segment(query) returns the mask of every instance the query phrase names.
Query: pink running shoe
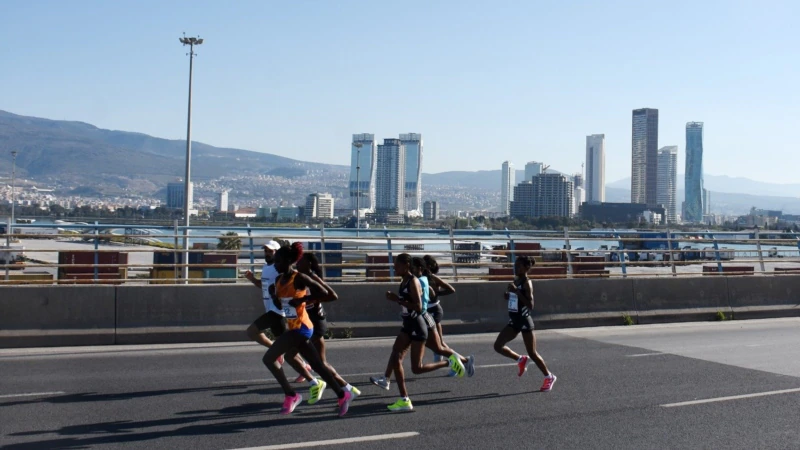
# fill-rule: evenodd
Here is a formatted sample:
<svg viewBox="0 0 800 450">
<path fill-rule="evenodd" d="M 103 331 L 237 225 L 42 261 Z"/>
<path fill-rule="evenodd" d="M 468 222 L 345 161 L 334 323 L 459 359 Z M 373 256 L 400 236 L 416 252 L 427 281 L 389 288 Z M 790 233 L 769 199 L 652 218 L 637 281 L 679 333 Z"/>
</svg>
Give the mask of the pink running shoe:
<svg viewBox="0 0 800 450">
<path fill-rule="evenodd" d="M 555 375 L 551 373 L 551 374 L 545 377 L 544 380 L 543 384 L 540 390 L 543 392 L 547 392 L 551 391 L 553 386 L 557 379 Z"/>
<path fill-rule="evenodd" d="M 299 393 L 294 396 L 286 396 L 280 413 L 282 415 L 287 415 L 292 413 L 298 404 L 302 402 L 302 397 Z"/>
<path fill-rule="evenodd" d="M 520 360 L 519 360 L 517 364 L 519 369 L 518 376 L 520 377 L 525 373 L 527 369 L 527 365 L 529 362 L 530 358 L 527 356 L 522 356 Z"/>
<path fill-rule="evenodd" d="M 344 390 L 344 396 L 338 400 L 339 412 L 339 417 L 344 416 L 348 412 L 350 404 L 354 398 L 354 396 L 349 390 Z"/>
</svg>

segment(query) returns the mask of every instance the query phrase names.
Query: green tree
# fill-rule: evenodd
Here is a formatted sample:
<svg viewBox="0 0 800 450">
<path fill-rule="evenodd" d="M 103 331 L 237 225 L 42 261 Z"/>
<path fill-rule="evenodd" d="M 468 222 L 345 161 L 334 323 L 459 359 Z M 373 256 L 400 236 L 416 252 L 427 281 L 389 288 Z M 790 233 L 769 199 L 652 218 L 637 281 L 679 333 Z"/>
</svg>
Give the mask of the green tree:
<svg viewBox="0 0 800 450">
<path fill-rule="evenodd" d="M 240 250 L 242 245 L 241 239 L 237 233 L 233 231 L 229 231 L 223 236 L 218 239 L 217 249 L 222 250 Z"/>
</svg>

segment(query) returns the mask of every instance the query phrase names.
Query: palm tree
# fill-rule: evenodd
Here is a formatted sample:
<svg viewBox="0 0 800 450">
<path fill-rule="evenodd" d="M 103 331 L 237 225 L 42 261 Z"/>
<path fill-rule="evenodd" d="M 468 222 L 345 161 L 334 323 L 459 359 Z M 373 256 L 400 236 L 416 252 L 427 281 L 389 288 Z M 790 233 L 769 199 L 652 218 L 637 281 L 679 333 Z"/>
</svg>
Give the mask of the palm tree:
<svg viewBox="0 0 800 450">
<path fill-rule="evenodd" d="M 242 245 L 241 239 L 237 233 L 233 231 L 229 231 L 222 237 L 218 238 L 217 250 L 240 250 Z"/>
</svg>

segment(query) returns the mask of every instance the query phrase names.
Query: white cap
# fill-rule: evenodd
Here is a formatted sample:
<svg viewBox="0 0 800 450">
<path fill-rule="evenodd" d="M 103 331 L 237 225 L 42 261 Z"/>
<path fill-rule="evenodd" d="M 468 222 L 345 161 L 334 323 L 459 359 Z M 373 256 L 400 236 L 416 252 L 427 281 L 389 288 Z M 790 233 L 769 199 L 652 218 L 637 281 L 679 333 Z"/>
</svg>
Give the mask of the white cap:
<svg viewBox="0 0 800 450">
<path fill-rule="evenodd" d="M 274 251 L 277 251 L 281 246 L 279 243 L 273 240 L 272 240 L 263 245 L 265 246 L 263 247 L 270 249 Z"/>
</svg>

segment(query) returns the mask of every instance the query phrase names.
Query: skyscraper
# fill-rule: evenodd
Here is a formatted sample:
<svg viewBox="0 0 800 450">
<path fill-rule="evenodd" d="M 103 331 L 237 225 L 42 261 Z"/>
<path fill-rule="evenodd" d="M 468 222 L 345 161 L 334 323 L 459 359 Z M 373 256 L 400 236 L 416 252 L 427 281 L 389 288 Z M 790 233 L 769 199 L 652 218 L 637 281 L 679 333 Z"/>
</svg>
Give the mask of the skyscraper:
<svg viewBox="0 0 800 450">
<path fill-rule="evenodd" d="M 334 218 L 334 200 L 331 194 L 327 193 L 312 193 L 307 198 L 304 213 L 306 218 Z"/>
<path fill-rule="evenodd" d="M 543 170 L 543 163 L 534 161 L 530 161 L 525 166 L 525 181 L 531 181 L 532 177 L 541 174 Z"/>
<path fill-rule="evenodd" d="M 586 202 L 593 203 L 601 203 L 605 202 L 605 139 L 604 134 L 595 134 L 586 137 L 586 179 L 585 186 Z"/>
<path fill-rule="evenodd" d="M 227 212 L 228 210 L 228 191 L 223 191 L 219 193 L 218 192 L 217 207 L 217 211 L 220 212 Z"/>
<path fill-rule="evenodd" d="M 632 118 L 632 168 L 631 203 L 642 203 L 652 206 L 657 206 L 657 187 L 658 131 L 658 110 L 649 108 L 633 110 Z"/>
<path fill-rule="evenodd" d="M 404 188 L 405 184 L 406 155 L 405 148 L 399 139 L 384 139 L 384 143 L 377 146 L 376 183 L 376 189 L 375 208 L 376 212 L 386 214 L 405 214 Z"/>
<path fill-rule="evenodd" d="M 664 207 L 666 214 L 665 221 L 669 224 L 673 224 L 677 223 L 677 200 L 676 196 L 677 182 L 677 160 L 678 146 L 665 146 L 658 151 L 658 171 L 657 180 L 658 190 L 657 203 Z"/>
<path fill-rule="evenodd" d="M 440 211 L 438 201 L 428 201 L 424 202 L 423 207 L 423 215 L 424 219 L 429 220 L 438 220 Z"/>
<path fill-rule="evenodd" d="M 574 192 L 572 179 L 564 175 L 555 173 L 549 174 L 545 173 L 532 177 L 532 181 L 525 181 L 514 187 L 514 199 L 510 205 L 510 216 L 515 217 L 570 217 L 574 207 Z"/>
<path fill-rule="evenodd" d="M 168 183 L 167 190 L 167 208 L 172 208 L 179 209 L 184 207 L 184 191 L 185 187 L 184 182 L 181 181 L 177 182 Z M 189 182 L 189 210 L 193 210 L 193 182 Z"/>
<path fill-rule="evenodd" d="M 377 154 L 374 134 L 354 134 L 351 146 L 351 165 L 349 187 L 350 207 L 354 209 L 358 206 L 361 209 L 367 209 L 371 210 L 375 208 L 376 182 L 376 156 Z M 360 194 L 360 198 L 357 205 L 356 197 Z"/>
<path fill-rule="evenodd" d="M 406 160 L 404 197 L 406 213 L 412 212 L 421 213 L 421 183 L 423 152 L 423 141 L 420 133 L 406 133 L 399 136 L 402 144 L 405 148 Z"/>
<path fill-rule="evenodd" d="M 686 154 L 685 177 L 685 214 L 684 221 L 697 223 L 702 222 L 703 209 L 703 169 L 702 165 L 703 155 L 703 134 L 704 126 L 703 122 L 688 122 L 686 125 Z"/>
<path fill-rule="evenodd" d="M 508 161 L 502 163 L 501 178 L 501 190 L 500 195 L 501 199 L 500 212 L 504 215 L 508 215 L 509 211 L 510 203 L 514 198 L 515 172 L 513 164 Z"/>
</svg>

